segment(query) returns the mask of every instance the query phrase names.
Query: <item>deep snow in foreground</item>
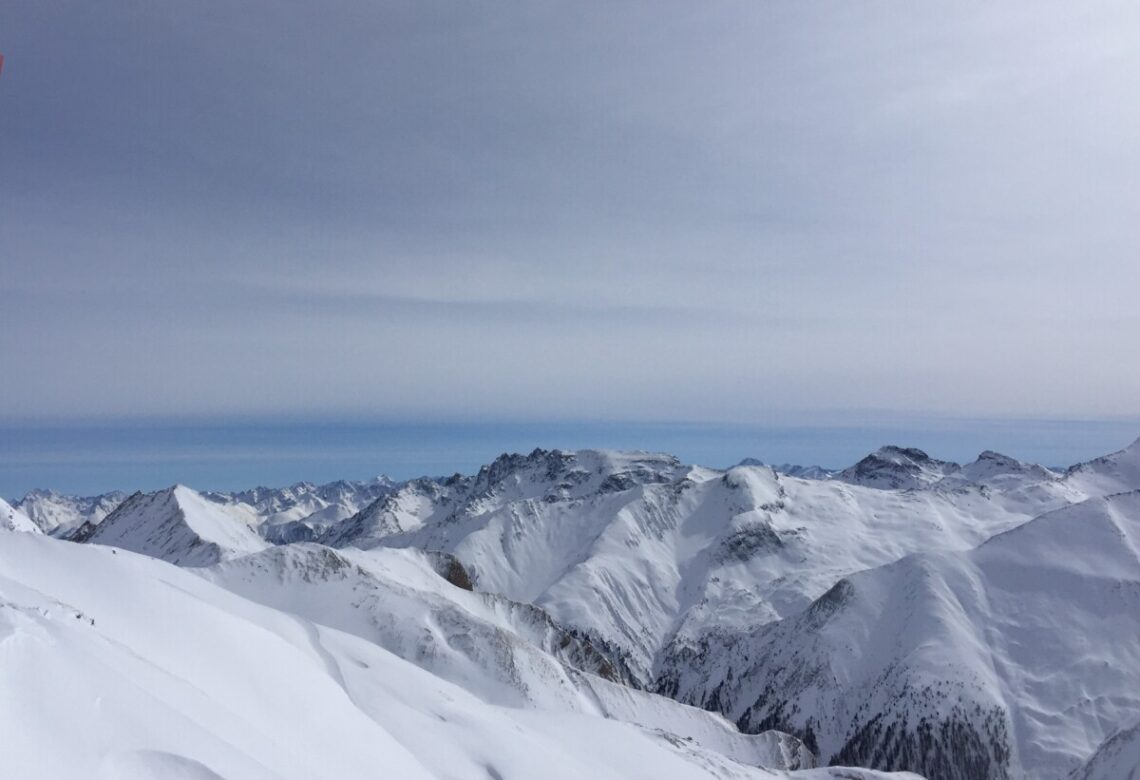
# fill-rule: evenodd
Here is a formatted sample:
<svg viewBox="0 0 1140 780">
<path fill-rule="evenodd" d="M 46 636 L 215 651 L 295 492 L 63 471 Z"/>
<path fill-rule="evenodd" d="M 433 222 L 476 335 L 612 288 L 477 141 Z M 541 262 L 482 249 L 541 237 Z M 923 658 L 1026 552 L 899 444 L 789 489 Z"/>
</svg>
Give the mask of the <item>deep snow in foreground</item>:
<svg viewBox="0 0 1140 780">
<path fill-rule="evenodd" d="M 873 771 L 810 768 L 819 763 L 917 771 L 934 780 L 1110 780 L 1134 773 L 1140 706 L 1140 442 L 1124 450 L 1059 472 L 988 451 L 963 466 L 909 448 L 885 447 L 840 472 L 743 463 L 726 471 L 687 465 L 668 455 L 590 451 L 503 455 L 472 476 L 297 485 L 229 493 L 199 493 L 183 485 L 148 494 L 69 497 L 42 490 L 0 507 L 0 724 L 6 737 L 0 772 L 3 777 L 372 777 L 520 778 L 545 777 L 872 777 Z"/>
<path fill-rule="evenodd" d="M 407 778 L 763 778 L 776 774 L 735 762 L 681 731 L 663 730 L 670 718 L 648 728 L 601 717 L 587 701 L 578 709 L 497 706 L 363 638 L 248 601 L 171 564 L 109 547 L 76 545 L 35 535 L 0 531 L 0 733 L 5 734 L 0 770 L 7 778 L 366 778 L 380 776 Z M 684 710 L 730 739 L 749 740 L 709 716 L 659 698 L 664 709 Z M 836 777 L 827 769 L 796 773 L 802 778 Z M 843 776 L 874 777 L 874 772 Z"/>
</svg>

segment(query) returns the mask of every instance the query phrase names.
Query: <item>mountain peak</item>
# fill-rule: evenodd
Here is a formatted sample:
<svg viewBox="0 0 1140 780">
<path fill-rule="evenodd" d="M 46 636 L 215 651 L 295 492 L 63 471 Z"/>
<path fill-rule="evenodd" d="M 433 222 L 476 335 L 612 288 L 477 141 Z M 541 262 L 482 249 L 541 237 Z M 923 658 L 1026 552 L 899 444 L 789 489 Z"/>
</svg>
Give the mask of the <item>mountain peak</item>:
<svg viewBox="0 0 1140 780">
<path fill-rule="evenodd" d="M 177 484 L 150 494 L 138 492 L 127 499 L 101 523 L 83 534 L 82 541 L 119 547 L 186 566 L 206 566 L 231 557 L 263 549 L 268 545 L 241 519 L 185 485 Z"/>
<path fill-rule="evenodd" d="M 875 451 L 871 456 L 886 460 L 893 462 L 910 461 L 922 463 L 927 462 L 932 462 L 933 460 L 926 452 L 918 448 L 893 445 L 884 445 Z"/>
<path fill-rule="evenodd" d="M 836 477 L 852 484 L 885 489 L 913 489 L 928 486 L 960 470 L 959 464 L 934 459 L 921 449 L 887 444 L 865 457 L 854 465 L 840 472 Z"/>
</svg>

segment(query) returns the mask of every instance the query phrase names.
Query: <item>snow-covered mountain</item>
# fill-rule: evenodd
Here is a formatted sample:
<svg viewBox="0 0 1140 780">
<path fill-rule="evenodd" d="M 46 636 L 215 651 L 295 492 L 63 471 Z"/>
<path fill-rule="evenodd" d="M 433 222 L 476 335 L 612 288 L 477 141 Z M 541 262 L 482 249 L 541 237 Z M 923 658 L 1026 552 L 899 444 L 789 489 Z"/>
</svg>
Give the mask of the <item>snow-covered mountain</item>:
<svg viewBox="0 0 1140 780">
<path fill-rule="evenodd" d="M 961 470 L 959 464 L 933 459 L 920 449 L 891 446 L 885 446 L 835 475 L 837 479 L 857 485 L 896 490 L 916 489 L 929 486 Z"/>
<path fill-rule="evenodd" d="M 801 611 L 842 577 L 922 550 L 967 549 L 1044 511 L 1068 504 L 1069 496 L 1051 481 L 1040 491 L 1007 496 L 998 489 L 966 482 L 939 489 L 896 491 L 838 481 L 784 477 L 767 468 L 742 466 L 723 471 L 683 465 L 671 456 L 537 450 L 527 456 L 503 456 L 473 477 L 412 481 L 320 536 L 320 541 L 336 547 L 411 547 L 452 553 L 467 566 L 482 589 L 542 607 L 563 624 L 616 644 L 640 683 L 651 684 L 665 647 L 697 639 L 713 630 L 742 630 Z"/>
<path fill-rule="evenodd" d="M 335 551 L 318 545 L 302 544 L 272 549 L 200 571 L 202 576 L 253 600 L 366 639 L 495 704 L 613 718 L 688 737 L 693 743 L 745 764 L 779 768 L 811 768 L 815 758 L 795 737 L 770 731 L 756 736 L 744 735 L 720 716 L 620 684 L 623 673 L 612 661 L 608 649 L 556 624 L 541 609 L 493 595 L 473 592 L 446 580 L 440 571 L 464 585 L 449 569 L 455 564 L 414 550 Z"/>
<path fill-rule="evenodd" d="M 236 619 L 294 649 L 256 649 L 267 657 L 307 651 L 348 699 L 356 729 L 380 728 L 409 761 L 406 777 L 552 777 L 533 755 L 572 755 L 567 767 L 608 777 L 763 777 L 817 761 L 920 771 L 932 780 L 1112 777 L 1132 756 L 1129 728 L 1140 718 L 1140 496 L 1140 443 L 1060 472 L 986 450 L 971 464 L 944 462 L 913 448 L 884 447 L 842 472 L 818 472 L 744 464 L 722 470 L 684 464 L 669 454 L 542 450 L 499 457 L 472 476 L 322 485 L 201 494 L 182 486 L 128 497 L 101 522 L 93 517 L 65 536 L 81 545 L 46 538 L 20 509 L 0 505 L 0 525 L 33 533 L 0 532 L 0 620 L 35 619 L 0 637 L 0 650 L 29 633 L 78 648 L 77 669 L 106 661 L 128 678 L 149 663 L 211 697 L 216 675 L 247 678 L 251 652 L 224 645 L 198 669 L 166 647 L 159 626 L 178 626 L 188 605 L 178 600 L 169 617 L 154 603 L 140 604 L 127 633 L 110 633 L 93 642 L 125 642 L 137 658 L 128 660 L 57 628 L 98 619 L 86 602 L 114 621 L 115 595 L 71 596 L 102 587 L 106 568 L 122 568 L 123 589 L 174 587 L 202 603 L 186 621 L 193 631 L 227 631 Z M 90 749 L 106 776 L 188 775 L 257 776 L 306 776 L 263 757 L 262 737 L 239 728 L 230 749 L 215 745 L 227 729 L 194 731 L 214 718 L 259 717 L 273 730 L 276 716 L 222 697 L 223 715 L 155 683 L 162 704 L 128 701 L 161 722 L 190 716 L 192 744 L 155 737 L 128 743 L 113 735 Z M 271 660 L 250 685 L 292 686 L 286 663 Z M 804 777 L 871 777 L 861 770 L 842 769 Z M 52 589 L 74 567 L 65 598 Z M 141 652 L 125 637 L 149 631 Z M 344 761 L 376 761 L 376 755 L 350 752 Z M 77 688 L 125 704 L 124 695 Z M 24 682 L 0 677 L 0 684 L 27 692 Z M 516 737 L 539 752 L 504 746 Z M 32 574 L 35 557 L 55 560 Z M 39 648 L 47 664 L 65 660 Z"/>
<path fill-rule="evenodd" d="M 124 500 L 120 506 L 97 525 L 85 524 L 70 537 L 75 541 L 115 546 L 184 566 L 208 566 L 223 560 L 265 549 L 269 544 L 258 536 L 251 520 L 207 500 L 190 488 L 180 485 L 150 494 L 137 493 Z"/>
<path fill-rule="evenodd" d="M 95 496 L 83 497 L 64 495 L 52 490 L 32 490 L 16 503 L 16 507 L 24 513 L 46 533 L 56 536 L 66 535 L 86 523 L 97 525 L 128 496 L 119 490 Z"/>
<path fill-rule="evenodd" d="M 280 778 L 353 780 L 381 776 L 416 779 L 495 778 L 499 780 L 669 778 L 760 780 L 786 776 L 804 780 L 886 777 L 870 771 L 821 769 L 785 774 L 742 764 L 684 735 L 588 714 L 498 706 L 358 636 L 255 603 L 165 562 L 110 547 L 72 544 L 38 535 L 0 531 L 0 729 L 5 736 L 0 767 L 3 776 L 30 780 L 79 777 L 124 780 L 179 777 L 195 780 Z"/>
<path fill-rule="evenodd" d="M 839 581 L 805 612 L 742 635 L 715 634 L 676 658 L 668 676 L 670 692 L 682 700 L 718 709 L 748 730 L 777 727 L 810 734 L 821 755 L 843 763 L 882 767 L 907 766 L 937 778 L 1063 778 L 1121 724 L 1140 720 L 1140 491 L 1096 499 L 1049 513 L 968 551 L 919 554 Z"/>
</svg>

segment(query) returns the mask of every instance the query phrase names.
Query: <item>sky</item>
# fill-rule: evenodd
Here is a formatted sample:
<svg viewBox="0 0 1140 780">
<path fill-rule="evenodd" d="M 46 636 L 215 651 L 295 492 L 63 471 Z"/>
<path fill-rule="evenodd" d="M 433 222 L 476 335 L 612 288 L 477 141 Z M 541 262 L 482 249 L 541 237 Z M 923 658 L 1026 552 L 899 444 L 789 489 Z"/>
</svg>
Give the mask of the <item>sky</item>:
<svg viewBox="0 0 1140 780">
<path fill-rule="evenodd" d="M 294 471 L 320 472 L 324 448 L 344 470 L 448 470 L 492 457 L 498 443 L 607 440 L 655 449 L 704 430 L 697 454 L 726 463 L 748 455 L 843 464 L 854 449 L 827 431 L 861 431 L 864 451 L 890 431 L 959 456 L 993 446 L 986 436 L 1025 422 L 1017 455 L 1064 464 L 1124 445 L 1140 434 L 1140 363 L 1137 358 L 1140 222 L 1140 48 L 1134 44 L 1140 9 L 1134 2 L 790 3 L 762 2 L 466 3 L 365 1 L 4 0 L 0 23 L 0 429 L 5 491 L 35 485 L 127 485 L 170 476 L 211 430 L 212 481 L 285 478 L 276 461 L 240 448 L 220 431 L 276 427 L 300 449 Z M 123 463 L 112 472 L 96 441 L 151 427 L 154 449 L 123 443 Z M 433 460 L 397 452 L 412 439 L 450 432 Z M 391 457 L 352 449 L 352 424 L 384 440 Z M 51 451 L 88 462 L 87 477 L 75 477 Z M 160 474 L 152 474 L 157 451 L 182 453 Z M 476 454 L 462 430 L 487 437 Z"/>
</svg>

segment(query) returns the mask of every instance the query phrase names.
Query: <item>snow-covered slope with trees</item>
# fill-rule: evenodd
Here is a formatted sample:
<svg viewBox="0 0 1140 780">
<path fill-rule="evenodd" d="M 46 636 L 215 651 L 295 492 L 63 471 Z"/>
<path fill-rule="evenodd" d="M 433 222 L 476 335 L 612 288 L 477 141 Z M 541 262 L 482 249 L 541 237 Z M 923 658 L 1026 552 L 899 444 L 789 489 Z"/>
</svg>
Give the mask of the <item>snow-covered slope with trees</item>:
<svg viewBox="0 0 1140 780">
<path fill-rule="evenodd" d="M 720 710 L 746 729 L 780 727 L 807 734 L 822 756 L 857 765 L 911 767 L 939 778 L 1062 778 L 1121 724 L 1140 720 L 1140 566 L 1140 491 L 1091 500 L 1045 515 L 965 552 L 920 554 L 841 580 L 803 613 L 746 634 L 712 636 L 672 658 L 667 690 L 681 699 Z"/>
</svg>

